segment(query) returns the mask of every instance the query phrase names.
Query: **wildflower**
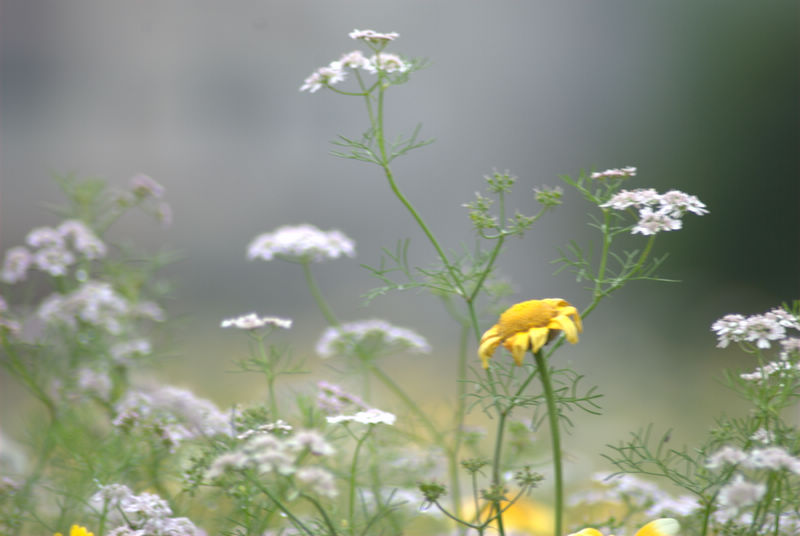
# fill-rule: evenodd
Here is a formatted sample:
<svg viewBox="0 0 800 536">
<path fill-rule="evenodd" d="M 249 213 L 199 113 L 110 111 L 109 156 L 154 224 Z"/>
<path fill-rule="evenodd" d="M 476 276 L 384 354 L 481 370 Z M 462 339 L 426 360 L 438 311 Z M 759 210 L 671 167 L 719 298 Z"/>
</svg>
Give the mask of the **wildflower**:
<svg viewBox="0 0 800 536">
<path fill-rule="evenodd" d="M 339 63 L 344 66 L 354 69 L 362 68 L 367 69 L 371 67 L 370 61 L 363 55 L 361 51 L 356 50 L 342 55 L 339 60 Z"/>
<path fill-rule="evenodd" d="M 737 474 L 732 481 L 721 488 L 718 496 L 719 504 L 726 510 L 731 510 L 735 511 L 758 501 L 763 497 L 766 492 L 766 485 L 759 483 L 753 483 L 745 481 L 742 475 Z"/>
<path fill-rule="evenodd" d="M 738 464 L 743 462 L 747 459 L 747 455 L 745 452 L 738 448 L 730 446 L 725 446 L 720 449 L 711 455 L 705 465 L 708 468 L 714 470 L 728 464 Z"/>
<path fill-rule="evenodd" d="M 352 421 L 364 424 L 381 424 L 394 425 L 396 418 L 394 414 L 373 408 L 371 409 L 359 412 L 354 415 L 347 415 L 329 416 L 326 418 L 328 423 L 333 424 Z"/>
<path fill-rule="evenodd" d="M 3 282 L 11 284 L 24 280 L 28 269 L 31 264 L 33 259 L 29 250 L 22 246 L 17 246 L 9 249 L 6 253 L 0 278 Z"/>
<path fill-rule="evenodd" d="M 717 348 L 724 348 L 728 346 L 730 342 L 738 342 L 744 340 L 746 326 L 745 317 L 739 314 L 728 314 L 723 317 L 712 324 L 712 331 L 716 332 L 718 340 Z"/>
<path fill-rule="evenodd" d="M 778 321 L 765 315 L 755 315 L 748 318 L 746 322 L 746 331 L 745 340 L 749 342 L 755 342 L 757 348 L 766 349 L 771 347 L 770 341 L 783 339 L 786 333 L 785 329 Z"/>
<path fill-rule="evenodd" d="M 143 493 L 137 496 L 126 486 L 119 484 L 112 484 L 104 486 L 100 486 L 100 490 L 91 497 L 90 504 L 100 511 L 109 512 L 108 523 L 112 525 L 119 525 L 107 533 L 111 536 L 141 536 L 145 535 L 160 536 L 178 535 L 185 536 L 198 536 L 203 533 L 187 518 L 183 517 L 173 518 L 171 509 L 167 502 L 157 495 L 149 493 Z"/>
<path fill-rule="evenodd" d="M 260 317 L 255 313 L 252 313 L 238 317 L 224 320 L 220 323 L 222 328 L 233 327 L 244 330 L 253 330 L 268 326 L 276 326 L 285 329 L 291 328 L 292 324 L 292 320 L 272 316 Z"/>
<path fill-rule="evenodd" d="M 677 520 L 670 518 L 661 518 L 650 522 L 645 525 L 636 532 L 634 536 L 673 536 L 677 535 L 680 529 L 680 525 Z M 568 536 L 603 536 L 602 532 L 593 528 L 586 528 L 579 531 Z"/>
<path fill-rule="evenodd" d="M 516 364 L 521 366 L 524 355 L 529 349 L 536 353 L 562 330 L 568 341 L 573 344 L 578 342 L 578 332 L 582 331 L 582 323 L 577 309 L 563 299 L 552 298 L 540 300 L 530 300 L 513 305 L 500 316 L 498 323 L 484 333 L 481 339 L 478 354 L 482 361 L 484 369 L 488 368 L 489 360 L 498 346 L 503 343 L 504 347 L 511 352 Z"/>
<path fill-rule="evenodd" d="M 394 40 L 400 36 L 397 32 L 382 33 L 371 30 L 361 30 L 355 29 L 349 33 L 349 37 L 353 39 L 360 39 L 370 43 L 379 44 Z"/>
<path fill-rule="evenodd" d="M 371 56 L 368 63 L 365 67 L 366 70 L 373 74 L 382 71 L 387 73 L 398 72 L 405 72 L 409 70 L 410 65 L 397 55 L 388 53 L 379 53 L 381 54 Z"/>
<path fill-rule="evenodd" d="M 361 344 L 370 337 L 374 337 L 387 345 L 396 345 L 417 353 L 428 353 L 432 350 L 425 338 L 409 329 L 394 326 L 383 320 L 370 320 L 353 322 L 327 328 L 316 345 L 316 351 L 323 359 L 338 354 L 352 353 L 357 345 Z"/>
<path fill-rule="evenodd" d="M 308 90 L 311 94 L 326 86 L 331 86 L 344 80 L 346 76 L 346 72 L 343 68 L 342 62 L 334 61 L 327 66 L 318 68 L 317 70 L 304 80 L 304 84 L 300 87 L 300 91 Z"/>
<path fill-rule="evenodd" d="M 72 525 L 70 531 L 69 536 L 94 536 L 93 533 L 88 531 L 85 527 L 77 525 Z M 62 536 L 62 533 L 55 533 L 54 536 Z"/>
<path fill-rule="evenodd" d="M 62 235 L 55 229 L 48 227 L 40 227 L 31 230 L 26 237 L 26 243 L 31 247 L 35 249 L 52 247 L 59 248 L 64 248 L 64 241 Z"/>
<path fill-rule="evenodd" d="M 114 410 L 116 415 L 112 423 L 116 426 L 151 430 L 158 434 L 168 446 L 173 447 L 186 440 L 201 437 L 211 437 L 219 434 L 232 436 L 232 429 L 228 416 L 220 411 L 211 401 L 197 397 L 190 391 L 170 386 L 160 386 L 146 390 L 131 390 L 115 405 Z"/>
<path fill-rule="evenodd" d="M 609 178 L 616 178 L 623 179 L 637 175 L 636 174 L 637 168 L 629 166 L 624 168 L 614 169 L 610 169 L 600 172 L 594 172 L 590 175 L 592 179 L 601 180 Z"/>
<path fill-rule="evenodd" d="M 75 262 L 75 257 L 70 251 L 62 247 L 53 246 L 41 249 L 34 254 L 33 261 L 37 268 L 42 271 L 46 272 L 55 277 L 66 275 L 68 267 Z"/>
<path fill-rule="evenodd" d="M 105 245 L 88 226 L 79 220 L 66 220 L 60 224 L 57 230 L 65 239 L 71 239 L 74 249 L 88 259 L 97 259 L 106 256 L 107 249 Z"/>
<path fill-rule="evenodd" d="M 338 493 L 333 475 L 328 471 L 322 468 L 316 467 L 303 467 L 296 472 L 295 476 L 298 481 L 306 485 L 316 494 L 332 498 L 336 497 Z"/>
<path fill-rule="evenodd" d="M 110 352 L 115 363 L 124 364 L 128 362 L 131 358 L 139 356 L 146 356 L 152 354 L 152 347 L 150 341 L 144 338 L 138 338 L 116 343 L 110 347 Z"/>
<path fill-rule="evenodd" d="M 322 380 L 317 383 L 318 392 L 316 399 L 317 406 L 324 412 L 330 414 L 341 414 L 346 411 L 353 409 L 358 410 L 365 410 L 370 408 L 357 396 L 346 392 L 339 386 Z"/>
<path fill-rule="evenodd" d="M 296 433 L 286 440 L 286 444 L 289 449 L 293 451 L 299 452 L 307 449 L 312 454 L 318 456 L 330 456 L 335 452 L 333 448 L 325 439 L 321 434 L 314 430 L 301 430 Z"/>
<path fill-rule="evenodd" d="M 159 199 L 163 197 L 165 190 L 163 186 L 147 175 L 140 174 L 131 178 L 129 182 L 129 189 L 139 198 L 152 198 Z"/>
<path fill-rule="evenodd" d="M 48 322 L 60 321 L 73 328 L 77 327 L 79 320 L 93 325 L 102 327 L 112 334 L 119 334 L 122 329 L 122 317 L 130 313 L 130 305 L 121 295 L 117 294 L 109 283 L 90 280 L 69 294 L 64 295 L 56 293 L 45 299 L 40 306 L 37 313 L 39 317 Z"/>
<path fill-rule="evenodd" d="M 633 234 L 653 235 L 659 232 L 680 229 L 682 225 L 680 219 L 687 211 L 699 215 L 707 214 L 708 211 L 703 203 L 696 197 L 674 189 L 664 194 L 659 194 L 653 189 L 639 189 L 635 190 L 623 190 L 617 193 L 599 207 L 623 210 L 633 207 L 639 209 L 639 220 L 632 230 Z"/>
<path fill-rule="evenodd" d="M 672 217 L 662 210 L 654 211 L 648 207 L 644 207 L 640 211 L 639 215 L 640 219 L 636 226 L 632 230 L 633 234 L 639 233 L 645 235 L 653 235 L 661 231 L 677 230 L 681 228 L 682 224 L 681 220 Z"/>
<path fill-rule="evenodd" d="M 342 256 L 355 257 L 355 245 L 353 241 L 338 230 L 333 230 L 325 232 L 310 224 L 304 224 L 296 226 L 282 226 L 272 232 L 262 234 L 255 238 L 248 247 L 248 258 L 252 260 L 258 258 L 269 261 L 276 257 L 288 260 L 321 262 L 326 259 L 334 259 Z"/>
</svg>

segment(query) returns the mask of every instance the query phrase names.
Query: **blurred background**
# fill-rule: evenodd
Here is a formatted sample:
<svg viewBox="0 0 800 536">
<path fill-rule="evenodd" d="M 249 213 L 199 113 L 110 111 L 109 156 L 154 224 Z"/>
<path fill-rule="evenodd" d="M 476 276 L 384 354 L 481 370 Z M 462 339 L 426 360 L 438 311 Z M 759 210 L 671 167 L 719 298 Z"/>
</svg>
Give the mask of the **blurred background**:
<svg viewBox="0 0 800 536">
<path fill-rule="evenodd" d="M 389 93 L 387 126 L 391 135 L 410 132 L 417 123 L 435 143 L 395 161 L 398 183 L 450 250 L 473 240 L 464 204 L 484 187 L 483 175 L 505 169 L 519 177 L 514 207 L 533 213 L 532 189 L 586 169 L 636 166 L 640 171 L 629 187 L 675 188 L 698 196 L 710 208 L 710 216 L 685 216 L 683 230 L 658 237 L 657 250 L 671 254 L 660 275 L 683 281 L 677 284 L 634 283 L 612 297 L 588 320 L 580 344 L 558 353 L 604 392 L 604 417 L 580 418 L 567 447 L 585 467 L 601 467 L 600 448 L 653 421 L 658 429 L 674 428 L 673 440 L 691 442 L 711 425 L 716 414 L 743 410 L 718 381 L 724 367 L 754 368 L 737 350 L 716 350 L 710 323 L 727 313 L 756 314 L 798 297 L 800 227 L 799 100 L 800 6 L 796 1 L 538 1 L 534 2 L 212 1 L 2 0 L 0 12 L 0 250 L 19 245 L 32 227 L 59 223 L 44 205 L 62 200 L 51 175 L 73 173 L 123 186 L 134 174 L 145 173 L 165 185 L 175 218 L 165 231 L 144 216 L 122 219 L 112 236 L 130 237 L 154 251 L 166 244 L 182 256 L 166 273 L 176 286 L 168 307 L 177 334 L 154 373 L 224 405 L 263 399 L 264 385 L 259 378 L 229 373 L 246 351 L 245 336 L 218 328 L 221 319 L 253 311 L 295 318 L 295 328 L 284 337 L 316 373 L 347 384 L 317 359 L 312 347 L 325 326 L 295 265 L 246 261 L 246 248 L 252 237 L 285 224 L 313 223 L 323 229 L 339 229 L 357 242 L 358 257 L 313 266 L 320 284 L 341 320 L 380 318 L 417 330 L 435 346 L 431 356 L 400 355 L 385 365 L 411 393 L 428 393 L 428 405 L 451 404 L 458 331 L 435 298 L 414 291 L 377 298 L 367 309 L 360 296 L 378 284 L 359 264 L 378 265 L 381 248 L 410 237 L 413 263 L 424 267 L 434 261 L 432 251 L 375 167 L 330 156 L 330 141 L 340 134 L 358 137 L 367 125 L 361 101 L 327 92 L 301 93 L 297 90 L 309 73 L 359 46 L 346 36 L 353 28 L 400 32 L 389 51 L 429 59 L 432 65 Z M 514 282 L 514 301 L 559 295 L 582 307 L 589 295 L 568 273 L 553 275 L 557 248 L 572 239 L 589 244 L 585 202 L 569 191 L 564 204 L 522 240 L 510 240 L 498 270 Z M 4 429 L 18 427 L 22 393 L 5 378 L 0 385 Z M 287 387 L 286 395 L 303 390 L 306 378 Z"/>
</svg>

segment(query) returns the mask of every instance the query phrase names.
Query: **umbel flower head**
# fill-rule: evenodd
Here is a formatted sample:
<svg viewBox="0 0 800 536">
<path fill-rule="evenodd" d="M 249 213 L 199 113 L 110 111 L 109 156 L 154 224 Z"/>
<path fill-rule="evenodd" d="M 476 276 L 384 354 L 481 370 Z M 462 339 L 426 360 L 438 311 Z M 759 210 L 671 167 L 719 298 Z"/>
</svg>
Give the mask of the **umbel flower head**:
<svg viewBox="0 0 800 536">
<path fill-rule="evenodd" d="M 648 523 L 636 532 L 634 536 L 677 536 L 680 529 L 680 525 L 677 520 L 670 518 L 660 518 Z M 602 532 L 593 528 L 587 528 L 568 536 L 603 536 Z"/>
<path fill-rule="evenodd" d="M 526 351 L 537 352 L 562 330 L 568 341 L 573 344 L 578 342 L 578 334 L 582 329 L 582 323 L 577 309 L 566 301 L 558 297 L 539 300 L 530 300 L 513 305 L 500 316 L 498 323 L 484 333 L 480 341 L 478 354 L 482 361 L 484 369 L 488 368 L 488 362 L 501 342 L 505 348 L 511 352 L 516 364 L 520 366 Z"/>
</svg>

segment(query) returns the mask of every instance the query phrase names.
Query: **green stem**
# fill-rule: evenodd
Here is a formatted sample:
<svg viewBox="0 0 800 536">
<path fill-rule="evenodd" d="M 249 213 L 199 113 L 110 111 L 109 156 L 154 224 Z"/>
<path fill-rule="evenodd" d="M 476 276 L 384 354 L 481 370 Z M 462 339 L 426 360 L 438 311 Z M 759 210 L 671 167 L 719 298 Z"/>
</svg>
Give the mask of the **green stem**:
<svg viewBox="0 0 800 536">
<path fill-rule="evenodd" d="M 534 352 L 534 356 L 544 392 L 547 405 L 548 417 L 550 425 L 553 459 L 555 493 L 555 536 L 562 536 L 563 510 L 563 483 L 560 433 L 557 406 L 550 378 L 549 368 L 541 351 Z"/>
<path fill-rule="evenodd" d="M 309 260 L 305 259 L 301 263 L 306 281 L 310 291 L 326 321 L 332 326 L 339 326 L 340 324 L 325 300 L 312 274 Z"/>
<path fill-rule="evenodd" d="M 314 498 L 304 493 L 300 495 L 312 504 L 318 512 L 319 512 L 330 531 L 331 536 L 335 536 L 338 534 L 332 521 L 324 509 L 315 498 Z"/>
<path fill-rule="evenodd" d="M 355 526 L 354 521 L 355 509 L 356 481 L 357 463 L 359 454 L 362 446 L 374 425 L 370 424 L 368 430 L 358 441 L 355 448 L 351 465 L 349 479 L 349 487 L 348 522 L 351 529 Z"/>
<path fill-rule="evenodd" d="M 314 533 L 307 527 L 276 497 L 256 478 L 250 477 L 249 480 L 263 493 L 276 505 L 278 509 L 282 511 L 290 520 L 297 527 L 310 536 L 314 536 Z"/>
</svg>

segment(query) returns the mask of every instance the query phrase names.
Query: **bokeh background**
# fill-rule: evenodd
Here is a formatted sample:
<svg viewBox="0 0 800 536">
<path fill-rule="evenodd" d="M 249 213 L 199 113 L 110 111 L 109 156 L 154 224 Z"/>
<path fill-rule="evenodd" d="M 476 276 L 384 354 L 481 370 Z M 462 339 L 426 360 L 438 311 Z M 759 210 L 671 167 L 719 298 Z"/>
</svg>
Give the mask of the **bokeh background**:
<svg viewBox="0 0 800 536">
<path fill-rule="evenodd" d="M 674 428 L 673 440 L 692 442 L 712 424 L 714 415 L 743 409 L 718 382 L 723 367 L 753 368 L 738 352 L 717 350 L 710 323 L 728 312 L 755 314 L 798 297 L 800 172 L 799 5 L 796 1 L 471 1 L 210 1 L 3 0 L 0 9 L 0 250 L 19 245 L 30 227 L 58 223 L 44 205 L 61 200 L 52 173 L 100 177 L 119 187 L 141 172 L 165 184 L 175 221 L 166 231 L 144 217 L 124 218 L 113 232 L 155 250 L 166 244 L 182 256 L 166 273 L 176 286 L 168 306 L 176 335 L 151 373 L 226 405 L 263 398 L 264 386 L 258 378 L 229 373 L 246 350 L 244 336 L 217 328 L 221 319 L 252 311 L 295 318 L 295 327 L 285 338 L 316 372 L 346 384 L 314 356 L 313 345 L 325 326 L 295 265 L 246 261 L 246 246 L 253 237 L 284 224 L 312 223 L 324 229 L 338 228 L 357 241 L 358 257 L 314 266 L 322 288 L 341 319 L 381 318 L 418 330 L 436 348 L 432 356 L 398 356 L 385 366 L 430 406 L 451 404 L 457 330 L 434 297 L 412 292 L 378 298 L 367 309 L 360 296 L 378 283 L 359 264 L 377 265 L 381 249 L 409 237 L 417 265 L 433 263 L 432 252 L 375 167 L 329 155 L 336 134 L 358 136 L 367 125 L 360 101 L 324 91 L 311 95 L 297 91 L 310 72 L 358 46 L 346 36 L 353 28 L 400 32 L 390 51 L 431 60 L 431 66 L 389 94 L 388 130 L 407 134 L 419 121 L 434 144 L 395 161 L 398 182 L 449 249 L 473 239 L 464 207 L 492 170 L 508 170 L 519 177 L 515 207 L 532 212 L 534 186 L 559 184 L 559 175 L 631 165 L 640 169 L 631 187 L 677 188 L 699 196 L 712 212 L 704 217 L 686 216 L 683 230 L 658 237 L 657 249 L 672 254 L 660 274 L 683 281 L 678 284 L 634 283 L 611 298 L 587 321 L 581 343 L 559 353 L 604 393 L 605 416 L 581 419 L 566 446 L 585 467 L 601 467 L 601 447 L 652 421 L 660 429 Z M 580 306 L 589 296 L 567 273 L 553 275 L 557 248 L 570 239 L 591 240 L 583 200 L 573 194 L 523 240 L 510 240 L 499 270 L 514 282 L 514 301 L 559 295 Z M 22 429 L 26 401 L 21 391 L 3 377 L 0 394 L 4 430 Z M 286 387 L 286 396 L 303 390 L 308 378 Z"/>
</svg>

